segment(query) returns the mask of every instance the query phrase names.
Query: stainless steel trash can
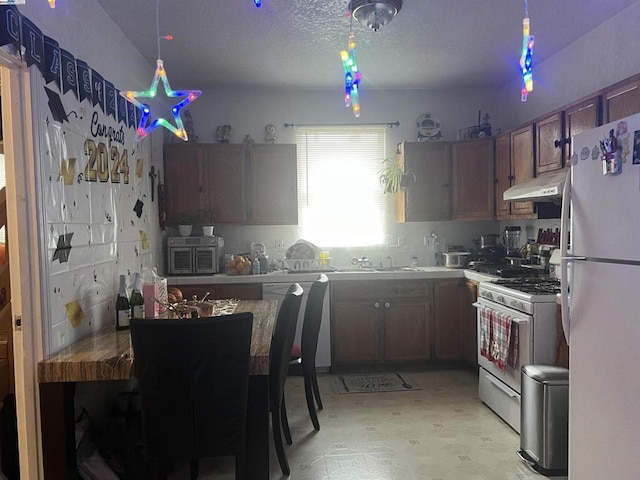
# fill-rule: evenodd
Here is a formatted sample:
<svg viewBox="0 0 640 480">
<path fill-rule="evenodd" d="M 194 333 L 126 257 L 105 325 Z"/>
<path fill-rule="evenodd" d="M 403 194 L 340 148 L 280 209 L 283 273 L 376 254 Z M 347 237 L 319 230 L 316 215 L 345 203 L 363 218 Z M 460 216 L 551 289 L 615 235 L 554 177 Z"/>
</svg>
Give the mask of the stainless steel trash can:
<svg viewBox="0 0 640 480">
<path fill-rule="evenodd" d="M 519 457 L 537 471 L 545 475 L 566 475 L 568 470 L 568 421 L 569 399 L 569 370 L 561 367 L 542 365 L 524 365 L 521 370 L 521 414 L 520 449 L 517 453 Z"/>
</svg>

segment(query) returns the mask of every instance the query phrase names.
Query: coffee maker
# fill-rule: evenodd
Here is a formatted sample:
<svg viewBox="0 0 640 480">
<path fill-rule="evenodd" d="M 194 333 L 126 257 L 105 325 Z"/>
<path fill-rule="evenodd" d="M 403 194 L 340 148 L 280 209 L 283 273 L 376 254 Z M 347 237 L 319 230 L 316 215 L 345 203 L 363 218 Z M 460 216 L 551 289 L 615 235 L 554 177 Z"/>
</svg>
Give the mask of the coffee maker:
<svg viewBox="0 0 640 480">
<path fill-rule="evenodd" d="M 521 226 L 506 226 L 504 234 L 504 238 L 506 250 L 506 257 L 520 257 L 520 240 Z"/>
</svg>

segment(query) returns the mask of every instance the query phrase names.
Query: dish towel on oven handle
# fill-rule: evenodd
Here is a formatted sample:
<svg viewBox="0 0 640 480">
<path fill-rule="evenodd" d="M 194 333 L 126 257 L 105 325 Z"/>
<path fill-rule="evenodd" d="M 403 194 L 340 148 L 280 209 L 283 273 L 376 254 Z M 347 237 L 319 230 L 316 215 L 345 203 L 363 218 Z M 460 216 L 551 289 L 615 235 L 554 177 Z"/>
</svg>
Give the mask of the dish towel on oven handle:
<svg viewBox="0 0 640 480">
<path fill-rule="evenodd" d="M 511 368 L 515 368 L 518 366 L 519 354 L 519 325 L 516 321 L 511 321 L 511 334 L 509 343 L 509 347 L 507 365 Z"/>
<path fill-rule="evenodd" d="M 480 329 L 479 333 L 480 337 L 480 354 L 484 357 L 492 361 L 494 361 L 490 353 L 491 337 L 491 326 L 493 309 L 485 306 L 480 306 Z"/>
<path fill-rule="evenodd" d="M 480 351 L 481 355 L 497 365 L 501 370 L 505 370 L 507 365 L 512 368 L 516 368 L 518 361 L 518 339 L 519 335 L 518 324 L 514 322 L 511 316 L 497 311 L 489 307 L 481 307 L 480 312 L 481 316 L 480 321 Z"/>
</svg>

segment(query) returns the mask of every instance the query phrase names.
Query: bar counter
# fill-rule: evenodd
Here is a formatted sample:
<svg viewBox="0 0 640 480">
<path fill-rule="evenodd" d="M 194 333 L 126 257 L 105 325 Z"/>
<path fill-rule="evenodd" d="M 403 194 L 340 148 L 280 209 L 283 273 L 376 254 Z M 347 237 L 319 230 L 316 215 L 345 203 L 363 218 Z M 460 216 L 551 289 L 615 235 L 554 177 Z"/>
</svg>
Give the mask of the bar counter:
<svg viewBox="0 0 640 480">
<path fill-rule="evenodd" d="M 116 331 L 113 326 L 108 326 L 38 363 L 38 379 L 40 386 L 42 441 L 45 479 L 76 478 L 74 399 L 76 382 L 129 380 L 134 378 L 133 371 L 134 359 L 128 330 Z M 250 312 L 254 314 L 252 338 L 247 427 L 247 458 L 252 460 L 247 466 L 247 478 L 268 480 L 269 476 L 269 434 L 268 383 L 270 343 L 276 320 L 277 300 L 240 300 L 233 313 Z"/>
</svg>

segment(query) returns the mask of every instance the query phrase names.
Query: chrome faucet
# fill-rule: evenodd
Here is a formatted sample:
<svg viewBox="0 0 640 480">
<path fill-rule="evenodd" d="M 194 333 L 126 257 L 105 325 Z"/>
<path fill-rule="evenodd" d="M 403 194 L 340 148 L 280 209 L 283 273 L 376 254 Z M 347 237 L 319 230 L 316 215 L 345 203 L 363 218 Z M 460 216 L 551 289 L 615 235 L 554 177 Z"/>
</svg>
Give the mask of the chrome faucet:
<svg viewBox="0 0 640 480">
<path fill-rule="evenodd" d="M 356 265 L 360 268 L 371 268 L 372 266 L 372 262 L 365 256 L 363 256 L 360 258 L 353 257 L 351 260 L 352 265 Z"/>
</svg>

